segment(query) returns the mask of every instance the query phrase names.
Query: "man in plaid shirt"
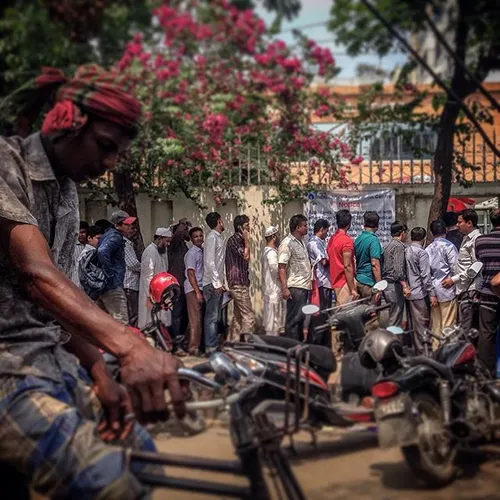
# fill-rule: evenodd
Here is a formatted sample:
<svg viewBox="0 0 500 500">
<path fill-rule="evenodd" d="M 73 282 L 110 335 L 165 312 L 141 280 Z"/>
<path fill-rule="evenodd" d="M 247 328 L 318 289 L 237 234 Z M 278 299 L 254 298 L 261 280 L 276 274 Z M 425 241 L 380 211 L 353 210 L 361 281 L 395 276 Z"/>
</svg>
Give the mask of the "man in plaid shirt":
<svg viewBox="0 0 500 500">
<path fill-rule="evenodd" d="M 138 259 L 132 242 L 126 235 L 124 238 L 125 246 L 124 250 L 125 258 L 125 266 L 124 289 L 127 301 L 128 317 L 130 326 L 137 326 L 138 316 L 139 285 L 140 279 L 141 263 Z"/>
</svg>

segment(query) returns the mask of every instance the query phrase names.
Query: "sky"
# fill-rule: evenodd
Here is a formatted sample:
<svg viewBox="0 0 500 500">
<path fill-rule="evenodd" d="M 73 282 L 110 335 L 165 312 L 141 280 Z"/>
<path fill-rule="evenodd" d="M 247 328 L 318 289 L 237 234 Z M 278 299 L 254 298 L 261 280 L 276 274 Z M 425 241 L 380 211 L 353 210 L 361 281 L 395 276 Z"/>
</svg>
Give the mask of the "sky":
<svg viewBox="0 0 500 500">
<path fill-rule="evenodd" d="M 282 32 L 277 37 L 288 43 L 293 43 L 294 39 L 291 29 L 302 27 L 302 26 L 324 22 L 324 25 L 307 28 L 302 30 L 305 35 L 321 43 L 320 45 L 330 48 L 337 62 L 338 67 L 342 70 L 336 78 L 334 82 L 340 84 L 354 83 L 353 80 L 356 76 L 356 67 L 361 63 L 378 66 L 385 70 L 392 71 L 397 64 L 401 64 L 405 59 L 404 54 L 393 54 L 381 59 L 375 54 L 368 54 L 354 58 L 346 54 L 345 47 L 335 45 L 333 34 L 327 30 L 326 24 L 329 18 L 332 0 L 302 0 L 302 7 L 300 13 L 293 21 L 289 22 L 284 21 L 282 24 Z M 275 18 L 275 13 L 271 13 L 260 7 L 256 10 L 269 26 Z"/>
</svg>

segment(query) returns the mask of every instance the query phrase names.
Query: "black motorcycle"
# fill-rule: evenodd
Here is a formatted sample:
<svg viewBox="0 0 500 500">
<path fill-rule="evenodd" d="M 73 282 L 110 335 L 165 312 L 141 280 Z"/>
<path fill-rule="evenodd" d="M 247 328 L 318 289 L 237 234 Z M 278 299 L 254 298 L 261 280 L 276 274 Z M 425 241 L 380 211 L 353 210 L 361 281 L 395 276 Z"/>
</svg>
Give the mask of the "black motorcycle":
<svg viewBox="0 0 500 500">
<path fill-rule="evenodd" d="M 444 340 L 440 339 L 441 345 L 432 355 L 408 356 L 398 338 L 386 330 L 378 330 L 366 338 L 360 347 L 360 360 L 365 368 L 379 371 L 383 376 L 372 387 L 371 391 L 375 401 L 374 409 L 380 447 L 385 448 L 400 446 L 405 459 L 415 475 L 429 486 L 440 487 L 452 481 L 458 470 L 459 465 L 457 459 L 460 448 L 474 446 L 492 440 L 495 432 L 500 427 L 500 388 L 478 361 L 472 341 L 477 333 L 472 330 L 466 334 L 457 327 L 453 333 L 448 332 Z"/>
</svg>

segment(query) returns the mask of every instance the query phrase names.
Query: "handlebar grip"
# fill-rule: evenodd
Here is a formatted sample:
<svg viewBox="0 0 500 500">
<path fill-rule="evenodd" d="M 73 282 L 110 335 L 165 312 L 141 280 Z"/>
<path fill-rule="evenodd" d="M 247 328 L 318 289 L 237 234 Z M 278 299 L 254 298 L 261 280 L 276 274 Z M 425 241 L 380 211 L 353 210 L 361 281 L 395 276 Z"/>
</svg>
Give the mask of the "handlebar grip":
<svg viewBox="0 0 500 500">
<path fill-rule="evenodd" d="M 187 380 L 191 382 L 196 383 L 205 387 L 209 389 L 215 390 L 219 390 L 223 387 L 220 384 L 213 380 L 206 377 L 200 373 L 194 370 L 188 368 L 180 367 L 177 372 L 179 379 Z"/>
<path fill-rule="evenodd" d="M 192 367 L 193 370 L 199 373 L 203 374 L 212 373 L 213 369 L 211 363 L 207 361 L 198 364 Z"/>
<path fill-rule="evenodd" d="M 324 331 L 326 331 L 330 329 L 330 325 L 328 324 L 324 324 L 314 328 L 314 331 L 318 333 L 320 333 Z"/>
</svg>

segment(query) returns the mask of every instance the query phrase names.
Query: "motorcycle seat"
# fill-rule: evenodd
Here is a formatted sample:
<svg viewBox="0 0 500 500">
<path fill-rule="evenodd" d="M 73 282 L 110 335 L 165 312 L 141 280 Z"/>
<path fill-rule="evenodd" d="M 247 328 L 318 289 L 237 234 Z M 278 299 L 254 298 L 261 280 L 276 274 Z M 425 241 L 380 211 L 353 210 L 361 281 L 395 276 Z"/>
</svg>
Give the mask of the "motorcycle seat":
<svg viewBox="0 0 500 500">
<path fill-rule="evenodd" d="M 324 346 L 312 345 L 308 345 L 309 349 L 311 365 L 318 367 L 323 370 L 331 373 L 336 370 L 336 360 L 332 350 Z M 280 336 L 252 335 L 248 337 L 250 342 L 258 344 L 266 344 L 272 346 L 279 347 L 287 350 L 303 344 L 296 340 Z"/>
</svg>

